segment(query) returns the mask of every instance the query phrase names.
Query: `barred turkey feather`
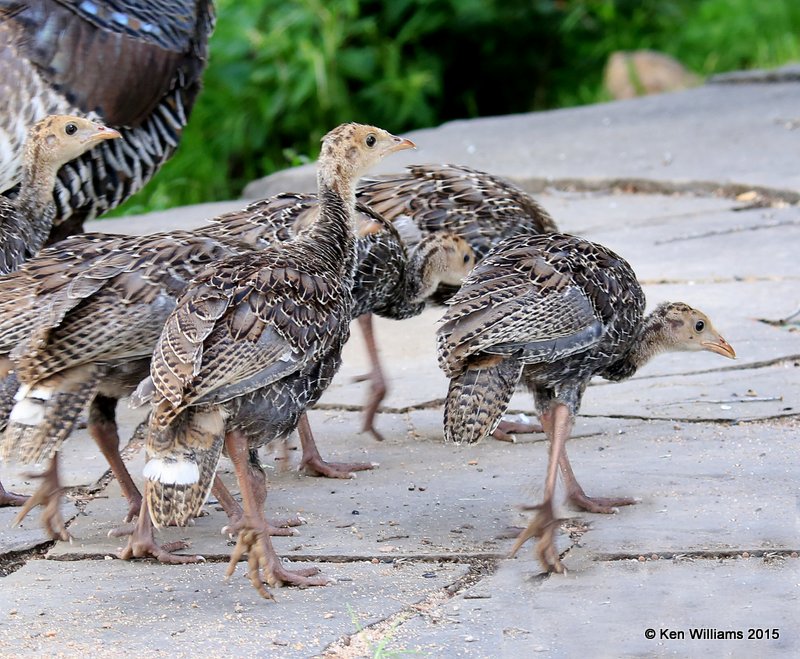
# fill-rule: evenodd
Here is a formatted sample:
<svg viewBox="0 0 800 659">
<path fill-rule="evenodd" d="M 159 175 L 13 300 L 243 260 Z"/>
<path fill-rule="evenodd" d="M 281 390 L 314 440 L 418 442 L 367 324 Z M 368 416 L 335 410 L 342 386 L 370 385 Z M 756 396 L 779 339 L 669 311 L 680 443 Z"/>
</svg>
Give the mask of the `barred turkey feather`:
<svg viewBox="0 0 800 659">
<path fill-rule="evenodd" d="M 57 212 L 50 243 L 79 232 L 83 222 L 115 207 L 144 186 L 175 151 L 201 86 L 201 77 L 207 63 L 208 40 L 215 22 L 212 0 L 32 0 L 23 4 L 14 0 L 0 0 L 0 87 L 13 110 L 0 117 L 0 133 L 8 147 L 0 150 L 0 188 L 7 190 L 19 181 L 21 140 L 28 125 L 47 114 L 68 113 L 102 121 L 123 133 L 119 144 L 102 146 L 61 168 L 54 195 Z"/>
<path fill-rule="evenodd" d="M 154 524 L 158 527 L 169 525 L 185 526 L 189 520 L 198 515 L 210 492 L 224 443 L 224 418 L 219 410 L 206 411 L 201 408 L 193 408 L 186 411 L 181 418 L 164 430 L 156 430 L 151 426 L 147 441 L 148 461 L 143 472 L 148 481 L 146 496 Z"/>
<path fill-rule="evenodd" d="M 490 358 L 479 364 L 473 364 L 451 379 L 444 407 L 444 436 L 446 441 L 458 444 L 465 443 L 476 444 L 495 430 L 507 408 L 522 371 L 522 363 L 514 360 L 494 359 Z"/>
<path fill-rule="evenodd" d="M 24 464 L 40 463 L 50 459 L 61 447 L 63 443 L 70 435 L 79 416 L 86 408 L 97 392 L 99 380 L 95 377 L 78 383 L 74 389 L 55 392 L 48 400 L 35 395 L 37 389 L 31 390 L 15 404 L 8 418 L 3 449 L 4 460 L 12 459 Z"/>
</svg>

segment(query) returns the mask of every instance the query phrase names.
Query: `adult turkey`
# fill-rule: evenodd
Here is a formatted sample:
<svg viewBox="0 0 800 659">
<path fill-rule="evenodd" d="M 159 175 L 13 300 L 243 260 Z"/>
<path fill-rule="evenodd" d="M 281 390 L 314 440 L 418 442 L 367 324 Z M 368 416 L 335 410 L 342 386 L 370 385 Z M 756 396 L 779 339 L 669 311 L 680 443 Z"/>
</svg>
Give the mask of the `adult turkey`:
<svg viewBox="0 0 800 659">
<path fill-rule="evenodd" d="M 106 143 L 61 169 L 54 193 L 57 211 L 50 243 L 82 231 L 83 222 L 117 206 L 144 186 L 175 151 L 201 86 L 201 77 L 207 61 L 207 43 L 214 26 L 213 3 L 205 0 L 0 0 L 0 86 L 6 110 L 0 117 L 0 190 L 7 191 L 20 182 L 23 146 L 27 129 L 47 114 L 72 114 L 96 120 L 120 131 L 122 139 Z"/>
</svg>

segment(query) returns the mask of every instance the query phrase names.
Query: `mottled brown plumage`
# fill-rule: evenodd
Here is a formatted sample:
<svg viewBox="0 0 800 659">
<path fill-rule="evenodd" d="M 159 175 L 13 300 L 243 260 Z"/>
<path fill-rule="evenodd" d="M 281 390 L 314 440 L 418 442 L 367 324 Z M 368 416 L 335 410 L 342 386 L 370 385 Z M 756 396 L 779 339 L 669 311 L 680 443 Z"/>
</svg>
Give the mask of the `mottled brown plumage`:
<svg viewBox="0 0 800 659">
<path fill-rule="evenodd" d="M 78 117 L 57 115 L 51 115 L 37 122 L 28 132 L 23 151 L 22 181 L 18 196 L 13 200 L 0 196 L 0 273 L 4 274 L 15 270 L 26 260 L 39 251 L 47 239 L 56 210 L 53 198 L 53 189 L 58 171 L 60 167 L 106 140 L 120 137 L 119 132 Z M 0 483 L 0 505 L 23 505 L 26 499 L 14 493 L 7 493 Z M 8 411 L 14 383 L 4 383 L 0 397 Z"/>
<path fill-rule="evenodd" d="M 0 0 L 0 90 L 7 109 L 0 118 L 0 190 L 6 190 L 20 181 L 23 141 L 27 128 L 47 114 L 73 114 L 101 121 L 121 132 L 122 140 L 107 144 L 62 168 L 54 191 L 57 208 L 52 236 L 54 240 L 79 232 L 85 219 L 90 219 L 121 203 L 145 184 L 175 151 L 201 85 L 201 77 L 207 61 L 207 43 L 214 24 L 212 0 Z"/>
<path fill-rule="evenodd" d="M 482 259 L 496 243 L 504 239 L 516 235 L 545 233 L 557 230 L 555 223 L 545 209 L 529 195 L 516 186 L 499 177 L 461 165 L 426 165 L 411 165 L 404 174 L 375 178 L 359 186 L 356 197 L 377 211 L 390 221 L 402 216 L 410 218 L 424 234 L 439 231 L 444 231 L 462 237 L 470 244 L 478 260 Z"/>
<path fill-rule="evenodd" d="M 28 423 L 19 409 L 9 426 L 4 447 L 5 455 L 26 462 L 38 462 L 52 457 L 71 432 L 79 414 L 91 400 L 90 430 L 113 465 L 130 503 L 129 518 L 138 513 L 141 498 L 119 459 L 114 410 L 117 398 L 130 394 L 147 372 L 151 352 L 174 301 L 187 282 L 213 260 L 261 248 L 292 237 L 316 218 L 319 203 L 314 195 L 282 194 L 213 219 L 210 225 L 194 232 L 178 231 L 139 237 L 95 234 L 72 238 L 48 249 L 13 276 L 0 281 L 0 353 L 14 349 L 17 372 L 27 391 L 19 406 L 42 406 L 39 412 L 27 410 L 35 423 Z M 372 311 L 387 317 L 404 318 L 420 312 L 429 293 L 439 280 L 456 281 L 468 271 L 458 250 L 468 249 L 460 239 L 444 235 L 431 236 L 408 255 L 395 229 L 373 212 L 359 204 L 356 214 L 362 235 L 356 242 L 358 264 L 354 283 L 354 314 Z M 305 437 L 303 464 L 310 470 L 329 476 L 347 477 L 348 471 L 370 465 L 338 465 L 322 462 L 311 438 Z"/>
<path fill-rule="evenodd" d="M 167 484 L 200 488 L 194 447 L 182 431 L 187 417 L 204 414 L 207 428 L 222 422 L 226 431 L 225 444 L 235 466 L 243 496 L 245 512 L 231 566 L 245 553 L 251 554 L 250 578 L 256 588 L 266 596 L 259 567 L 268 583 L 320 584 L 325 582 L 283 569 L 264 529 L 263 508 L 252 489 L 247 464 L 250 450 L 292 431 L 305 409 L 316 401 L 340 365 L 342 347 L 348 336 L 353 310 L 352 289 L 356 266 L 354 185 L 361 173 L 388 153 L 414 145 L 377 128 L 346 123 L 325 136 L 319 160 L 318 183 L 321 207 L 316 221 L 292 241 L 273 246 L 254 255 L 237 256 L 216 263 L 194 280 L 165 324 L 151 361 L 151 378 L 139 391 L 152 402 L 151 425 L 147 445 L 148 500 L 154 512 L 163 507 L 158 489 Z M 184 520 L 194 511 L 185 511 Z"/>
<path fill-rule="evenodd" d="M 544 499 L 534 520 L 515 545 L 515 552 L 528 537 L 540 537 L 537 553 L 546 569 L 562 571 L 553 542 L 555 520 L 551 506 L 557 466 L 561 465 L 571 502 L 593 512 L 611 512 L 613 506 L 634 503 L 631 499 L 587 498 L 574 476 L 564 446 L 585 389 L 593 375 L 617 381 L 631 376 L 650 358 L 662 351 L 707 350 L 732 358 L 736 353 L 715 330 L 705 315 L 683 303 L 664 303 L 644 317 L 645 297 L 628 263 L 605 247 L 577 237 L 554 233 L 548 235 L 515 237 L 501 243 L 469 275 L 442 320 L 438 333 L 439 364 L 451 381 L 444 412 L 444 437 L 451 442 L 477 442 L 496 428 L 520 379 L 534 395 L 537 411 L 552 445 Z"/>
<path fill-rule="evenodd" d="M 478 262 L 483 258 L 493 246 L 503 239 L 517 235 L 545 233 L 557 230 L 555 223 L 548 213 L 529 195 L 511 183 L 499 177 L 461 165 L 427 165 L 411 165 L 404 174 L 378 177 L 361 185 L 357 192 L 357 198 L 372 207 L 392 222 L 411 221 L 423 236 L 441 230 L 463 238 L 472 249 Z M 361 324 L 372 363 L 372 370 L 370 374 L 371 391 L 366 410 L 363 429 L 372 431 L 376 438 L 382 439 L 373 427 L 374 413 L 386 393 L 386 383 L 377 357 L 378 353 L 371 322 L 368 317 Z M 459 287 L 442 282 L 432 300 L 444 303 Z M 498 432 L 498 436 L 504 438 L 508 436 Z"/>
</svg>

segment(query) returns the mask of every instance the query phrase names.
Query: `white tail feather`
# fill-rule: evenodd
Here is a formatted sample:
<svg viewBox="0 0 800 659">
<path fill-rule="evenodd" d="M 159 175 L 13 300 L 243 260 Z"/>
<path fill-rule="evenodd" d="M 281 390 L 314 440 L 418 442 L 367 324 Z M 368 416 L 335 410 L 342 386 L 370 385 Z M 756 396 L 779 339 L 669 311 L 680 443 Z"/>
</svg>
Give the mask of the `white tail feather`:
<svg viewBox="0 0 800 659">
<path fill-rule="evenodd" d="M 43 403 L 37 399 L 24 398 L 15 404 L 9 416 L 9 421 L 18 424 L 30 426 L 37 426 L 43 421 L 45 413 L 45 407 Z"/>
<path fill-rule="evenodd" d="M 169 485 L 189 485 L 198 482 L 199 478 L 199 469 L 196 463 L 188 460 L 166 460 L 159 458 L 153 458 L 148 461 L 144 467 L 143 474 L 148 480 L 160 482 Z"/>
<path fill-rule="evenodd" d="M 14 400 L 18 402 L 27 398 L 31 398 L 45 401 L 50 400 L 54 392 L 53 387 L 31 387 L 31 385 L 22 385 L 14 396 Z"/>
</svg>

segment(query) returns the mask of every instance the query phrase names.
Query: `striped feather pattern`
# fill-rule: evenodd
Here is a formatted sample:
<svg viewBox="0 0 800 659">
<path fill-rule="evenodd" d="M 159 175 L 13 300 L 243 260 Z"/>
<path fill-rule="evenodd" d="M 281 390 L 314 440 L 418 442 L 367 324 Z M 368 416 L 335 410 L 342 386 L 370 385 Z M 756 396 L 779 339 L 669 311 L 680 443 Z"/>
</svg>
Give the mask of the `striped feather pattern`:
<svg viewBox="0 0 800 659">
<path fill-rule="evenodd" d="M 464 238 L 473 249 L 478 260 L 482 259 L 498 241 L 516 235 L 557 231 L 555 223 L 549 214 L 531 196 L 504 179 L 461 165 L 426 165 L 411 165 L 404 174 L 377 177 L 362 184 L 357 193 L 358 198 L 390 221 L 403 217 L 411 218 L 423 233 L 444 231 Z"/>
<path fill-rule="evenodd" d="M 212 0 L 32 0 L 23 4 L 12 0 L 1 0 L 0 5 L 0 90 L 12 109 L 0 118 L 0 188 L 7 190 L 20 180 L 21 144 L 28 126 L 47 114 L 68 113 L 103 121 L 123 133 L 117 145 L 106 144 L 61 169 L 54 194 L 57 208 L 53 241 L 79 231 L 83 221 L 97 216 L 121 203 L 148 182 L 175 150 L 200 87 L 202 74 L 207 61 L 207 42 L 214 25 Z"/>
</svg>

